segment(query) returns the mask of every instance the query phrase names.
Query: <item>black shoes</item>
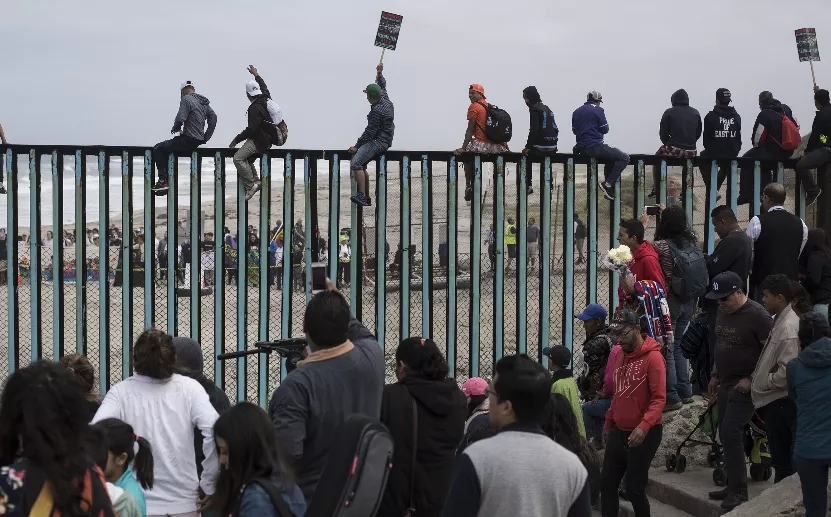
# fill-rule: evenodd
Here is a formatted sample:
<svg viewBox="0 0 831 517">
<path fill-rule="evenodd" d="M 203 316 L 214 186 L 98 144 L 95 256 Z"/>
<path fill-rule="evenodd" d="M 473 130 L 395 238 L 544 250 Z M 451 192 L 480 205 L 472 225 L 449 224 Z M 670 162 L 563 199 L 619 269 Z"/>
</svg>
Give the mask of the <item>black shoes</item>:
<svg viewBox="0 0 831 517">
<path fill-rule="evenodd" d="M 598 185 L 603 194 L 606 199 L 610 201 L 614 201 L 615 197 L 614 196 L 614 186 L 609 184 L 604 181 L 599 181 Z"/>
<path fill-rule="evenodd" d="M 169 188 L 168 181 L 159 179 L 156 183 L 151 189 L 156 196 L 163 196 L 167 195 Z"/>
<path fill-rule="evenodd" d="M 716 501 L 722 501 L 721 508 L 726 511 L 731 511 L 744 502 L 748 502 L 748 495 L 746 491 L 741 492 L 737 494 L 730 492 L 727 488 L 720 490 L 708 493 L 709 499 Z"/>
<path fill-rule="evenodd" d="M 371 206 L 371 199 L 362 193 L 358 192 L 350 198 L 352 202 L 358 205 L 363 207 L 367 207 Z"/>
<path fill-rule="evenodd" d="M 810 193 L 806 193 L 805 204 L 806 208 L 814 204 L 820 195 L 821 195 L 822 191 L 821 189 L 817 189 L 816 191 Z"/>
</svg>

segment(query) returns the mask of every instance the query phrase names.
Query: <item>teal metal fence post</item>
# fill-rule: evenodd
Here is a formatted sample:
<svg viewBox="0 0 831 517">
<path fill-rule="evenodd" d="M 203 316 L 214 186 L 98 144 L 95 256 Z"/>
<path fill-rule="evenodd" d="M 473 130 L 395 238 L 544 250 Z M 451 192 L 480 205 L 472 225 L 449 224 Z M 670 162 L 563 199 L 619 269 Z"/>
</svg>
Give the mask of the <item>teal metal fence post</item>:
<svg viewBox="0 0 831 517">
<path fill-rule="evenodd" d="M 248 206 L 247 193 L 239 179 L 239 171 L 237 170 L 238 177 L 237 186 L 238 237 L 237 250 L 237 280 L 236 347 L 236 351 L 242 351 L 248 348 L 247 315 L 248 289 Z M 249 355 L 237 359 L 236 393 L 238 403 L 247 400 L 247 376 Z"/>
<path fill-rule="evenodd" d="M 516 353 L 527 354 L 527 296 L 528 254 L 527 250 L 528 204 L 528 194 L 527 167 L 533 167 L 528 162 L 527 157 L 522 157 L 519 166 L 519 175 L 518 219 L 517 223 L 519 228 L 517 274 L 517 292 L 516 305 L 517 309 L 515 315 L 517 323 L 516 344 Z"/>
<path fill-rule="evenodd" d="M 496 218 L 497 250 L 497 259 L 494 292 L 493 351 L 494 364 L 504 356 L 504 321 L 505 283 L 506 267 L 505 258 L 507 254 L 509 264 L 511 259 L 507 252 L 506 237 L 505 190 L 505 181 L 504 162 L 502 156 L 498 156 L 495 168 L 495 202 L 494 211 Z M 471 321 L 471 327 L 476 327 L 478 332 L 480 322 L 478 317 L 481 292 L 475 292 L 477 317 Z M 481 264 L 481 250 L 476 250 L 471 257 L 472 264 Z M 481 243 L 481 235 L 474 236 L 473 243 Z M 476 195 L 473 202 L 480 206 L 480 196 Z M 481 229 L 481 223 L 474 222 L 475 228 Z M 514 268 L 518 267 L 518 263 L 514 263 Z M 517 238 L 515 233 L 513 239 Z"/>
<path fill-rule="evenodd" d="M 75 242 L 76 266 L 75 305 L 75 314 L 76 350 L 78 354 L 87 355 L 87 327 L 86 323 L 87 313 L 87 288 L 89 268 L 85 259 L 86 255 L 86 238 L 77 238 Z M 82 235 L 86 227 L 86 157 L 81 150 L 76 150 L 75 155 L 75 164 L 74 168 L 75 180 L 75 221 L 76 235 Z M 106 234 L 102 232 L 100 238 L 105 238 Z"/>
<path fill-rule="evenodd" d="M 451 157 L 448 169 L 447 186 L 448 218 L 447 232 L 448 252 L 448 270 L 447 279 L 448 283 L 447 318 L 447 358 L 451 375 L 455 378 L 457 374 L 457 355 L 456 350 L 457 328 L 457 289 L 458 247 L 457 243 L 458 233 L 458 181 L 457 174 L 458 165 L 455 157 Z M 472 369 L 473 361 L 469 361 L 471 368 L 468 372 L 470 377 L 478 375 L 478 371 L 474 375 Z"/>
<path fill-rule="evenodd" d="M 128 152 L 124 151 L 121 158 L 122 170 L 122 238 L 120 253 L 122 257 L 122 362 L 122 380 L 130 376 L 132 365 L 131 359 L 132 353 L 133 330 L 132 325 L 133 308 L 132 283 L 133 259 L 132 255 L 133 233 L 132 184 L 132 158 Z"/>
<path fill-rule="evenodd" d="M 619 181 L 615 186 L 615 199 L 612 203 L 611 212 L 611 219 L 609 223 L 609 240 L 610 250 L 619 246 L 617 226 L 621 218 L 621 184 Z M 610 270 L 609 274 L 610 280 L 610 302 L 609 311 L 610 315 L 618 305 L 619 301 L 618 289 L 620 280 L 620 275 L 616 272 Z M 588 257 L 594 257 L 595 263 L 598 259 L 597 254 L 593 250 Z"/>
<path fill-rule="evenodd" d="M 20 336 L 18 319 L 19 315 L 18 295 L 19 255 L 19 249 L 17 245 L 19 230 L 18 171 L 17 154 L 9 148 L 6 152 L 6 178 L 8 183 L 7 204 L 7 220 L 8 224 L 7 241 L 7 276 L 8 330 L 9 337 L 8 350 L 8 370 L 9 376 L 19 368 Z"/>
<path fill-rule="evenodd" d="M 291 272 L 292 263 L 291 259 L 292 241 L 292 228 L 294 192 L 293 167 L 293 158 L 291 153 L 287 153 L 284 160 L 283 210 L 283 271 L 281 313 L 281 339 L 287 339 L 291 338 L 292 306 L 292 297 Z M 286 358 L 281 358 L 280 376 L 282 381 L 287 374 L 286 369 Z"/>
<path fill-rule="evenodd" d="M 754 165 L 753 188 L 752 198 L 750 202 L 750 217 L 752 217 L 760 215 L 761 193 L 761 166 L 759 161 L 756 161 Z"/>
<path fill-rule="evenodd" d="M 550 157 L 546 157 L 542 168 L 543 184 L 541 195 L 541 237 L 542 235 L 540 294 L 540 325 L 537 360 L 542 361 L 541 349 L 550 341 L 550 323 L 551 285 L 551 260 L 553 247 L 551 238 L 552 230 L 551 226 L 552 184 L 552 166 Z"/>
<path fill-rule="evenodd" d="M 377 176 L 376 231 L 375 253 L 376 293 L 376 335 L 382 350 L 386 350 L 386 267 L 385 263 L 387 207 L 387 165 L 386 158 L 383 154 L 379 160 Z"/>
<path fill-rule="evenodd" d="M 41 279 L 43 273 L 40 242 L 41 216 L 41 203 L 40 194 L 41 190 L 40 153 L 32 149 L 29 154 L 30 202 L 30 229 L 29 256 L 31 327 L 31 362 L 42 360 L 43 333 L 42 327 L 41 294 Z"/>
<path fill-rule="evenodd" d="M 108 346 L 110 342 L 110 324 L 109 313 L 110 305 L 109 274 L 110 270 L 109 263 L 109 179 L 110 161 L 105 151 L 101 150 L 98 156 L 99 188 L 99 218 L 101 231 L 99 245 L 99 390 L 103 397 L 109 387 L 110 374 Z"/>
<path fill-rule="evenodd" d="M 214 381 L 220 389 L 225 390 L 225 369 L 220 361 L 215 357 L 225 352 L 225 255 L 231 251 L 225 248 L 225 189 L 224 156 L 218 151 L 215 155 L 215 164 L 214 168 L 215 182 L 214 188 L 215 212 L 214 228 L 215 232 L 214 275 Z"/>
<path fill-rule="evenodd" d="M 432 287 L 433 283 L 432 270 L 433 251 L 432 240 L 432 224 L 424 222 L 425 217 L 430 217 L 432 213 L 432 164 L 427 155 L 423 155 L 421 162 L 422 211 L 422 336 L 433 336 L 432 315 Z M 455 364 L 450 367 L 455 373 Z"/>
<path fill-rule="evenodd" d="M 359 307 L 362 295 L 362 278 L 365 271 L 363 239 L 362 240 L 364 230 L 363 223 L 363 212 L 356 203 L 350 201 L 350 245 L 351 257 L 349 269 L 350 298 L 350 309 L 353 316 L 359 319 L 361 318 Z M 351 195 L 357 194 L 357 184 L 355 176 L 355 171 L 351 170 L 351 165 L 350 163 Z"/>
<path fill-rule="evenodd" d="M 587 208 L 588 215 L 587 220 L 588 244 L 586 256 L 586 273 L 587 289 L 586 298 L 582 303 L 595 303 L 597 300 L 597 261 L 598 239 L 597 235 L 598 221 L 598 164 L 596 159 L 591 158 L 589 165 L 589 174 L 587 187 L 588 191 Z M 574 261 L 574 254 L 565 256 L 567 261 Z M 582 254 L 582 250 L 578 250 L 578 254 Z M 620 197 L 616 196 L 616 200 Z"/>
<path fill-rule="evenodd" d="M 401 250 L 400 279 L 401 284 L 399 321 L 400 325 L 400 331 L 399 335 L 402 340 L 410 336 L 410 311 L 411 255 L 410 251 L 411 243 L 411 224 L 410 220 L 411 212 L 410 171 L 410 157 L 404 156 L 401 163 L 400 222 L 400 246 Z"/>
<path fill-rule="evenodd" d="M 271 239 L 275 237 L 271 235 L 270 222 L 271 162 L 267 151 L 261 157 L 260 215 L 259 221 L 260 235 L 260 250 L 258 292 L 259 297 L 258 318 L 258 341 L 269 341 L 270 301 L 269 292 L 271 288 L 269 261 Z M 269 354 L 258 354 L 257 358 L 258 368 L 258 404 L 265 409 L 269 398 L 268 388 L 268 379 L 270 358 Z"/>
<path fill-rule="evenodd" d="M 687 159 L 684 166 L 683 173 L 681 190 L 682 206 L 684 209 L 687 216 L 688 223 L 692 225 L 694 210 L 693 182 L 694 168 L 693 162 L 691 159 Z"/>
<path fill-rule="evenodd" d="M 738 183 L 738 164 L 737 160 L 732 160 L 729 174 L 731 187 L 728 191 L 729 195 L 729 204 L 734 213 L 737 213 L 738 207 L 738 189 L 736 188 Z M 714 196 L 717 197 L 717 191 Z"/>
<path fill-rule="evenodd" d="M 65 343 L 64 291 L 64 276 L 63 272 L 64 266 L 62 244 L 61 239 L 53 238 L 52 246 L 53 324 L 53 360 L 58 361 L 64 354 Z M 63 171 L 64 159 L 63 155 L 54 150 L 51 157 L 52 175 L 53 236 L 63 225 Z M 83 268 L 83 261 L 84 255 L 76 256 L 76 282 L 81 282 L 79 276 Z M 85 241 L 85 230 L 77 231 L 76 227 L 76 241 Z"/>
<path fill-rule="evenodd" d="M 667 202 L 667 184 L 668 168 L 666 159 L 660 159 L 660 184 L 655 186 L 656 199 L 656 203 L 666 206 Z"/>
<path fill-rule="evenodd" d="M 311 300 L 312 294 L 312 270 L 311 266 L 312 262 L 312 239 L 315 238 L 312 227 L 313 226 L 312 215 L 312 196 L 317 194 L 312 189 L 311 181 L 312 173 L 310 161 L 308 154 L 304 157 L 304 245 L 303 253 L 304 271 L 304 291 L 307 305 Z"/>
<path fill-rule="evenodd" d="M 196 151 L 191 154 L 190 173 L 190 227 L 189 231 L 190 237 L 190 274 L 188 279 L 190 290 L 190 335 L 196 342 L 201 342 L 201 281 L 202 277 L 201 256 L 201 237 L 202 233 L 201 222 L 201 158 Z"/>
<path fill-rule="evenodd" d="M 167 269 L 167 333 L 171 335 L 177 335 L 178 324 L 177 317 L 178 311 L 177 282 L 178 214 L 177 198 L 178 194 L 178 161 L 174 154 L 170 154 L 168 161 L 169 187 L 167 195 Z"/>
<path fill-rule="evenodd" d="M 573 158 L 569 158 L 566 169 L 563 211 L 564 230 L 563 235 L 563 248 L 564 252 L 563 261 L 563 278 L 564 282 L 562 323 L 563 327 L 563 345 L 567 347 L 572 354 L 574 349 L 573 344 L 574 286 L 574 213 L 575 181 L 575 170 Z"/>
<path fill-rule="evenodd" d="M 149 150 L 144 152 L 143 194 L 144 200 L 144 264 L 143 268 L 144 278 L 144 296 L 145 314 L 144 325 L 146 329 L 153 328 L 155 324 L 155 266 L 156 257 L 155 228 L 155 197 L 152 190 L 154 175 L 152 154 Z"/>
<path fill-rule="evenodd" d="M 328 251 L 329 269 L 328 277 L 338 286 L 339 246 L 340 186 L 340 162 L 338 154 L 336 152 L 332 157 L 331 161 L 329 185 L 329 231 L 328 235 L 329 247 Z"/>
<path fill-rule="evenodd" d="M 634 215 L 636 218 L 640 216 L 645 205 L 645 165 L 643 160 L 637 160 L 635 171 L 635 198 Z M 619 221 L 615 221 L 615 226 Z"/>
<path fill-rule="evenodd" d="M 474 159 L 474 176 L 472 206 L 473 215 L 471 229 L 471 253 L 470 260 L 471 282 L 469 330 L 470 334 L 470 354 L 469 358 L 471 377 L 479 376 L 480 360 L 480 307 L 481 285 L 481 234 L 482 206 L 482 164 L 481 157 L 477 155 Z M 450 249 L 450 261 L 452 262 L 456 256 L 453 249 Z M 497 285 L 501 285 L 501 272 L 496 280 Z M 452 220 L 457 220 L 458 214 L 451 214 Z"/>
<path fill-rule="evenodd" d="M 717 205 L 718 185 L 717 181 L 719 170 L 718 162 L 713 159 L 709 172 L 710 178 L 709 182 L 710 186 L 707 191 L 707 205 L 711 210 Z M 715 234 L 713 225 L 709 219 L 710 214 L 708 212 L 704 217 L 708 220 L 705 224 L 705 253 L 710 254 L 714 250 L 715 244 Z M 735 200 L 735 189 L 728 189 L 728 193 L 732 193 L 731 197 Z M 734 180 L 731 174 L 731 182 Z"/>
</svg>

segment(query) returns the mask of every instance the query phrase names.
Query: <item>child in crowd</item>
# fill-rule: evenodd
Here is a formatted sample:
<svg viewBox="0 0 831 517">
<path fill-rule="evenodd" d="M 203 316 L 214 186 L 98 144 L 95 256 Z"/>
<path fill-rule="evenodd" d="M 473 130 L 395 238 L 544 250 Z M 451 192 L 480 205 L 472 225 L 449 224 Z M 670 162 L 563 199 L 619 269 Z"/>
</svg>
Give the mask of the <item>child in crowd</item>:
<svg viewBox="0 0 831 517">
<path fill-rule="evenodd" d="M 99 468 L 103 471 L 107 468 L 109 461 L 110 453 L 109 449 L 108 436 L 105 430 L 97 426 L 89 426 L 88 432 L 86 438 L 86 448 Z M 140 511 L 137 503 L 133 495 L 126 490 L 116 486 L 112 482 L 106 481 L 106 488 L 113 508 L 118 517 L 144 517 Z"/>
<path fill-rule="evenodd" d="M 106 481 L 130 493 L 135 500 L 142 517 L 147 517 L 144 490 L 152 489 L 154 481 L 153 470 L 154 464 L 151 446 L 147 440 L 136 435 L 130 425 L 118 419 L 110 418 L 98 422 L 95 427 L 102 429 L 106 435 L 108 443 L 108 456 L 104 471 Z M 138 451 L 134 453 L 134 448 L 137 443 Z"/>
<path fill-rule="evenodd" d="M 583 416 L 580 399 L 580 393 L 576 381 L 573 377 L 572 370 L 568 368 L 572 360 L 572 355 L 570 350 L 564 346 L 556 345 L 558 346 L 545 347 L 542 352 L 543 356 L 548 357 L 548 368 L 552 373 L 553 382 L 552 389 L 552 393 L 558 393 L 564 396 L 570 402 L 575 417 L 577 421 L 577 427 L 581 436 L 585 439 L 586 433 L 582 415 Z"/>
</svg>

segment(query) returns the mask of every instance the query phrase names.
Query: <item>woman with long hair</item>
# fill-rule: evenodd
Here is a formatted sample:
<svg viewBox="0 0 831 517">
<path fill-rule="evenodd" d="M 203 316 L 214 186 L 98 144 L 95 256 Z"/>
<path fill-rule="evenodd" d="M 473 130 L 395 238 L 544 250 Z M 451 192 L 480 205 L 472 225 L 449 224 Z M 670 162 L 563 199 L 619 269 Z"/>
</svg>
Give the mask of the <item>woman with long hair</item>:
<svg viewBox="0 0 831 517">
<path fill-rule="evenodd" d="M 89 360 L 86 356 L 78 354 L 72 354 L 64 356 L 60 360 L 60 364 L 71 371 L 76 381 L 84 391 L 84 396 L 86 401 L 88 420 L 90 422 L 100 406 L 100 399 L 95 390 L 95 372 L 94 368 Z"/>
<path fill-rule="evenodd" d="M 147 440 L 135 434 L 132 426 L 120 420 L 112 418 L 99 421 L 94 427 L 101 429 L 105 436 L 108 444 L 107 459 L 104 469 L 105 478 L 109 482 L 131 494 L 135 500 L 142 516 L 146 517 L 145 491 L 153 488 L 154 479 L 153 475 L 154 463 L 152 449 Z"/>
<path fill-rule="evenodd" d="M 800 258 L 800 264 L 802 271 L 802 284 L 809 294 L 813 307 L 813 311 L 828 318 L 828 309 L 831 302 L 831 252 L 826 233 L 821 227 L 809 230 L 807 240 Z"/>
<path fill-rule="evenodd" d="M 283 517 L 287 508 L 296 517 L 304 517 L 306 510 L 306 503 L 300 488 L 295 484 L 288 464 L 280 452 L 273 424 L 266 413 L 260 407 L 243 401 L 222 414 L 214 425 L 214 435 L 221 468 L 212 504 L 223 516 L 246 517 Z M 280 501 L 275 501 L 269 496 L 273 493 L 279 495 Z"/>
<path fill-rule="evenodd" d="M 675 278 L 675 256 L 678 252 L 698 248 L 697 237 L 690 227 L 685 210 L 678 204 L 661 209 L 656 228 L 653 244 L 658 254 L 661 267 L 667 285 L 663 286 L 670 312 L 671 324 L 675 337 L 677 344 L 691 321 L 697 299 L 685 300 L 679 299 L 672 289 L 672 283 Z M 667 398 L 665 411 L 679 409 L 683 403 L 692 402 L 692 386 L 689 371 L 689 364 L 679 345 L 673 345 L 666 353 L 667 370 L 666 389 Z"/>
<path fill-rule="evenodd" d="M 577 418 L 568 399 L 559 393 L 553 393 L 548 401 L 540 423 L 544 433 L 560 445 L 577 456 L 588 472 L 588 481 L 590 488 L 592 504 L 597 502 L 600 489 L 600 462 L 596 452 L 591 448 L 586 440 L 580 433 Z"/>
<path fill-rule="evenodd" d="M 793 296 L 791 304 L 793 310 L 800 317 L 805 314 L 813 311 L 813 305 L 812 307 L 810 296 L 804 286 L 799 282 L 792 280 L 791 283 L 792 296 Z"/>
<path fill-rule="evenodd" d="M 219 466 L 213 435 L 213 426 L 218 416 L 202 386 L 195 380 L 175 373 L 176 355 L 171 336 L 159 330 L 152 329 L 144 332 L 137 338 L 133 352 L 133 366 L 136 374 L 116 385 L 108 392 L 93 420 L 93 424 L 108 419 L 115 418 L 130 424 L 138 435 L 145 438 L 155 448 L 153 476 L 153 488 L 145 492 L 146 507 L 148 516 L 197 517 L 199 509 L 210 502 L 209 496 L 199 500 L 195 489 L 199 487 L 201 494 L 208 496 L 213 494 Z M 194 445 L 194 427 L 202 432 L 205 457 L 201 479 L 197 474 Z"/>
<path fill-rule="evenodd" d="M 419 517 L 440 516 L 449 489 L 456 451 L 464 432 L 464 424 L 468 414 L 466 399 L 453 378 L 449 377 L 449 369 L 443 354 L 434 341 L 428 338 L 411 337 L 402 341 L 396 351 L 396 374 L 398 382 L 383 387 L 381 420 L 388 428 L 395 444 L 392 469 L 379 511 L 378 516 L 401 516 L 411 507 Z M 413 447 L 416 442 L 415 461 Z"/>
<path fill-rule="evenodd" d="M 85 445 L 85 437 L 88 430 L 84 392 L 69 370 L 57 364 L 43 361 L 16 371 L 9 377 L 0 399 L 0 514 L 39 517 L 116 517 L 104 481 Z"/>
</svg>

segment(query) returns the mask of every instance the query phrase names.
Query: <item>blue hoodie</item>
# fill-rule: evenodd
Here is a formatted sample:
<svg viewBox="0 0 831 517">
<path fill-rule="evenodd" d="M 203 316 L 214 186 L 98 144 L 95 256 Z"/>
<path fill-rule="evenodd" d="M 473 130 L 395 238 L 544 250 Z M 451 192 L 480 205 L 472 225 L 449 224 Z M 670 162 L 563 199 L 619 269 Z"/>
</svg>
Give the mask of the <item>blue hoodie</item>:
<svg viewBox="0 0 831 517">
<path fill-rule="evenodd" d="M 603 108 L 591 102 L 587 102 L 574 112 L 572 118 L 572 128 L 573 132 L 576 137 L 576 147 L 583 149 L 590 149 L 602 145 L 604 138 L 603 136 L 609 132 L 609 126 Z"/>
<path fill-rule="evenodd" d="M 114 484 L 115 486 L 120 488 L 131 494 L 135 500 L 140 512 L 143 517 L 147 516 L 145 496 L 144 490 L 136 479 L 134 473 L 132 466 L 128 466 L 128 467 L 119 479 Z"/>
<path fill-rule="evenodd" d="M 797 357 L 788 363 L 786 373 L 789 395 L 795 402 L 798 410 L 797 417 L 796 443 L 794 449 L 794 454 L 806 459 L 831 459 L 831 418 L 827 418 L 831 411 L 831 399 L 828 395 L 831 391 L 831 338 L 822 338 L 806 347 Z"/>
</svg>

